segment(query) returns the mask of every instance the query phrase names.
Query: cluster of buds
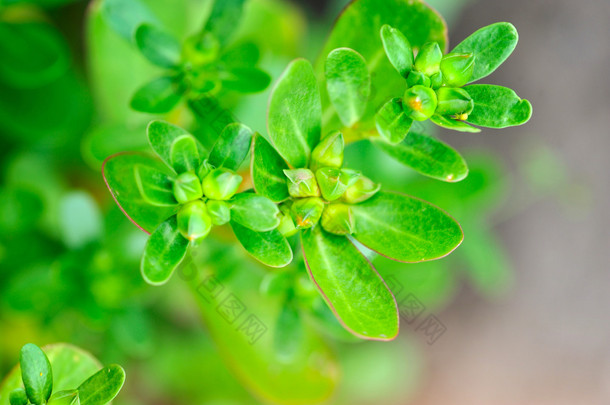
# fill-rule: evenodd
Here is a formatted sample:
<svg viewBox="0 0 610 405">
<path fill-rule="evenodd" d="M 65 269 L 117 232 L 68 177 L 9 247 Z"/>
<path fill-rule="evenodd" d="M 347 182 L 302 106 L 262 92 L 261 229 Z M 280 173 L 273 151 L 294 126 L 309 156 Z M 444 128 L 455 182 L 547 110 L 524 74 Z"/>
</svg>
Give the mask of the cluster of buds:
<svg viewBox="0 0 610 405">
<path fill-rule="evenodd" d="M 184 237 L 192 241 L 204 238 L 208 235 L 213 225 L 222 225 L 230 222 L 230 207 L 227 202 L 234 196 L 242 182 L 242 177 L 228 168 L 214 168 L 205 159 L 196 173 L 192 170 L 181 173 L 174 179 L 173 188 L 174 197 L 181 205 L 177 214 L 178 229 Z"/>
<path fill-rule="evenodd" d="M 218 73 L 213 67 L 220 54 L 220 44 L 216 37 L 211 33 L 207 32 L 201 32 L 188 38 L 184 43 L 182 49 L 182 58 L 186 79 L 194 89 L 203 92 L 214 92 L 220 89 L 221 84 L 218 77 Z"/>
<path fill-rule="evenodd" d="M 354 222 L 350 206 L 364 201 L 372 197 L 380 189 L 380 185 L 361 175 L 359 171 L 343 168 L 344 139 L 342 133 L 334 132 L 325 137 L 313 150 L 309 168 L 303 168 L 284 170 L 284 174 L 287 178 L 288 192 L 292 198 L 280 206 L 283 216 L 278 229 L 286 236 L 291 236 L 300 229 L 306 229 L 314 227 L 318 222 L 328 232 L 339 235 L 350 234 L 354 232 Z"/>
<path fill-rule="evenodd" d="M 467 91 L 460 88 L 466 84 L 473 75 L 475 59 L 474 54 L 449 53 L 444 56 L 437 42 L 423 44 L 412 65 L 412 70 L 407 74 L 406 79 L 408 87 L 403 96 L 403 108 L 406 114 L 414 120 L 421 121 L 427 120 L 435 114 L 450 116 L 455 119 L 465 120 L 474 108 L 474 103 Z"/>
</svg>

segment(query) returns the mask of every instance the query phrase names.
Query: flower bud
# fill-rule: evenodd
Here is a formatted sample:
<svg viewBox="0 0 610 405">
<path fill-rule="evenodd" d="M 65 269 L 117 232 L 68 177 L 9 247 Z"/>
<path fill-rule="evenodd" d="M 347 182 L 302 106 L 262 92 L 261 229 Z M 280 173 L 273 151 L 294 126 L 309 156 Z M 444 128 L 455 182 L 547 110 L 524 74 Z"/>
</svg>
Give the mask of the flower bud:
<svg viewBox="0 0 610 405">
<path fill-rule="evenodd" d="M 219 168 L 210 171 L 205 177 L 202 183 L 203 193 L 207 198 L 215 200 L 228 200 L 236 193 L 242 181 L 242 177 L 229 169 L 223 168 Z"/>
<path fill-rule="evenodd" d="M 412 70 L 407 77 L 407 85 L 408 87 L 412 87 L 418 85 L 420 85 L 426 87 L 430 87 L 431 81 L 429 77 L 423 73 L 418 71 Z"/>
<path fill-rule="evenodd" d="M 431 117 L 435 112 L 437 105 L 437 98 L 435 93 L 432 89 L 419 85 L 406 89 L 403 99 L 403 109 L 406 114 L 413 119 L 419 121 L 423 121 Z"/>
<path fill-rule="evenodd" d="M 317 197 L 312 197 L 308 198 L 297 199 L 292 205 L 291 210 L 292 215 L 298 229 L 306 229 L 312 227 L 318 223 L 322 214 L 325 205 L 321 198 Z"/>
<path fill-rule="evenodd" d="M 441 70 L 429 78 L 431 82 L 430 87 L 435 90 L 441 87 L 443 83 L 443 76 Z"/>
<path fill-rule="evenodd" d="M 192 171 L 179 174 L 174 181 L 173 186 L 173 192 L 174 196 L 179 203 L 182 204 L 201 198 L 203 194 L 202 189 L 201 182 L 198 176 Z"/>
<path fill-rule="evenodd" d="M 323 212 L 321 220 L 321 225 L 327 232 L 339 235 L 346 235 L 354 232 L 354 220 L 349 205 L 340 203 L 333 203 L 326 206 Z"/>
<path fill-rule="evenodd" d="M 455 53 L 451 53 L 444 56 L 441 62 L 440 66 L 443 76 L 443 83 L 448 86 L 455 87 L 461 87 L 468 83 L 468 82 L 472 76 L 474 69 L 475 57 L 473 53 L 463 54 Z"/>
<path fill-rule="evenodd" d="M 182 57 L 186 65 L 195 68 L 199 68 L 204 66 L 213 62 L 218 58 L 220 47 L 218 40 L 210 33 L 205 33 L 192 36 L 186 39 L 183 46 L 182 53 Z"/>
<path fill-rule="evenodd" d="M 377 184 L 368 178 L 364 176 L 360 176 L 353 185 L 347 188 L 346 192 L 342 196 L 343 201 L 349 204 L 356 204 L 365 201 L 370 198 L 378 192 L 381 188 L 380 184 Z"/>
<path fill-rule="evenodd" d="M 288 188 L 289 194 L 293 197 L 316 197 L 320 195 L 320 191 L 313 172 L 308 169 L 294 169 L 292 170 L 284 170 L 284 173 L 289 180 L 288 183 Z"/>
<path fill-rule="evenodd" d="M 201 200 L 196 200 L 182 206 L 178 212 L 177 217 L 178 228 L 181 234 L 190 241 L 193 241 L 207 236 L 211 229 L 212 225 L 212 219 L 209 214 L 205 203 Z"/>
<path fill-rule="evenodd" d="M 437 90 L 437 106 L 436 113 L 442 115 L 448 116 L 449 115 L 455 115 L 470 114 L 474 107 L 474 102 L 465 89 L 458 88 L 442 87 Z"/>
<path fill-rule="evenodd" d="M 440 65 L 443 55 L 438 43 L 434 42 L 428 42 L 421 47 L 417 56 L 414 63 L 414 66 L 417 71 L 421 72 L 430 77 L 435 74 L 440 70 Z"/>
<path fill-rule="evenodd" d="M 333 132 L 322 139 L 318 145 L 313 149 L 311 159 L 311 168 L 313 172 L 322 167 L 334 167 L 338 168 L 342 166 L 343 162 L 344 140 L 342 133 L 338 132 Z"/>
<path fill-rule="evenodd" d="M 207 209 L 212 221 L 213 225 L 224 225 L 230 221 L 230 209 L 227 203 L 223 201 L 215 200 L 208 200 L 206 204 Z"/>
<path fill-rule="evenodd" d="M 321 193 L 325 200 L 330 201 L 337 199 L 344 193 L 347 188 L 355 182 L 360 175 L 360 172 L 348 169 L 341 169 L 325 167 L 317 170 L 316 173 L 316 177 Z"/>
</svg>

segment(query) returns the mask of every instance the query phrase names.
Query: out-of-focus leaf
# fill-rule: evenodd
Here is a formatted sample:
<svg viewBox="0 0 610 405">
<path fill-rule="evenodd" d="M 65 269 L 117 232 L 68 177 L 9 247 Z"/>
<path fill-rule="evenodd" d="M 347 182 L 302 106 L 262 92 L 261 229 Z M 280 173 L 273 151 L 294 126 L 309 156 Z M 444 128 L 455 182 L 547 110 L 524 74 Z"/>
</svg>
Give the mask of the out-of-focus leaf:
<svg viewBox="0 0 610 405">
<path fill-rule="evenodd" d="M 246 157 L 250 149 L 252 141 L 253 134 L 252 130 L 243 124 L 233 123 L 224 128 L 220 136 L 216 142 L 210 153 L 209 159 L 209 163 L 216 167 L 224 167 L 235 171 L 239 169 Z"/>
<path fill-rule="evenodd" d="M 214 5 L 203 30 L 210 32 L 222 43 L 227 43 L 239 23 L 241 17 L 243 5 L 246 0 L 214 0 Z"/>
<path fill-rule="evenodd" d="M 149 144 L 146 138 L 146 124 L 132 126 L 121 123 L 114 125 L 97 125 L 86 135 L 82 143 L 82 149 L 83 155 L 88 164 L 99 170 L 104 160 L 109 156 L 120 152 L 133 151 L 145 151 L 149 150 Z"/>
<path fill-rule="evenodd" d="M 232 221 L 236 222 L 252 230 L 260 232 L 267 232 L 277 227 L 280 221 L 279 216 L 280 213 L 278 207 L 270 200 L 263 196 L 250 193 L 242 193 L 235 196 L 231 201 L 231 217 Z"/>
<path fill-rule="evenodd" d="M 475 125 L 492 128 L 503 128 L 511 126 L 516 126 L 524 124 L 529 120 L 532 114 L 532 106 L 529 101 L 519 98 L 513 90 L 505 87 L 494 85 L 469 85 L 464 88 L 474 101 L 474 109 L 469 115 L 467 121 Z"/>
<path fill-rule="evenodd" d="M 256 232 L 236 222 L 232 221 L 231 226 L 237 238 L 247 252 L 262 263 L 271 267 L 283 267 L 290 264 L 293 258 L 293 252 L 286 238 L 276 229 L 265 232 Z"/>
<path fill-rule="evenodd" d="M 271 145 L 261 135 L 257 134 L 254 139 L 252 157 L 251 170 L 254 187 L 258 194 L 265 196 L 275 202 L 281 202 L 289 197 L 288 190 L 287 179 L 283 171 L 289 167 Z"/>
<path fill-rule="evenodd" d="M 177 78 L 168 76 L 164 76 L 147 83 L 140 87 L 133 96 L 130 103 L 131 107 L 136 111 L 145 112 L 153 114 L 160 114 L 169 112 L 179 103 L 185 90 L 181 81 Z"/>
<path fill-rule="evenodd" d="M 81 405 L 106 405 L 114 399 L 121 389 L 125 381 L 125 372 L 121 366 L 117 365 L 110 365 L 97 372 L 86 380 L 78 388 L 78 394 Z"/>
<path fill-rule="evenodd" d="M 394 260 L 405 262 L 417 262 L 436 259 L 445 256 L 454 250 L 463 241 L 463 233 L 458 223 L 445 212 L 431 204 L 410 196 L 389 192 L 378 192 L 375 196 L 364 202 L 351 206 L 356 225 L 354 237 L 366 247 Z"/>
<path fill-rule="evenodd" d="M 303 336 L 304 332 L 303 327 L 303 321 L 298 311 L 294 302 L 289 300 L 281 309 L 274 330 L 274 344 L 277 355 L 281 359 L 292 360 L 297 352 L 299 347 L 302 343 Z"/>
<path fill-rule="evenodd" d="M 232 90 L 243 93 L 257 93 L 266 89 L 272 80 L 268 73 L 258 68 L 252 67 L 235 67 L 226 72 L 222 79 L 222 84 L 225 89 Z"/>
<path fill-rule="evenodd" d="M 188 239 L 183 237 L 178 228 L 176 216 L 172 216 L 160 224 L 151 235 L 146 245 L 141 264 L 141 272 L 146 282 L 152 285 L 160 285 L 166 283 L 185 257 L 189 243 Z"/>
<path fill-rule="evenodd" d="M 6 187 L 0 190 L 0 229 L 2 233 L 11 234 L 31 228 L 41 217 L 43 210 L 43 203 L 40 197 L 35 193 L 21 187 Z"/>
<path fill-rule="evenodd" d="M 328 234 L 318 226 L 310 230 L 301 232 L 301 238 L 305 259 L 311 277 L 330 307 L 347 330 L 363 339 L 381 340 L 392 340 L 398 333 L 398 311 L 396 303 L 392 294 L 373 266 L 346 237 Z"/>
<path fill-rule="evenodd" d="M 78 248 L 100 239 L 103 232 L 103 223 L 101 213 L 94 199 L 87 193 L 80 191 L 76 191 L 68 194 L 62 198 L 60 209 L 60 221 L 61 227 L 60 231 L 64 242 L 69 248 Z"/>
<path fill-rule="evenodd" d="M 181 45 L 174 37 L 153 25 L 147 24 L 143 24 L 138 27 L 135 33 L 135 37 L 136 45 L 142 53 L 149 61 L 158 66 L 166 68 L 172 68 L 178 65 L 180 61 L 181 49 Z"/>
<path fill-rule="evenodd" d="M 145 3 L 139 0 L 104 0 L 101 3 L 101 14 L 108 25 L 126 40 L 130 41 L 134 40 L 134 36 L 137 29 L 140 25 L 147 23 L 153 24 L 158 23 L 158 19 L 147 6 Z"/>
<path fill-rule="evenodd" d="M 462 180 L 468 175 L 468 168 L 465 160 L 460 154 L 448 145 L 433 137 L 413 132 L 410 132 L 407 136 L 404 141 L 396 145 L 392 145 L 382 141 L 374 141 L 375 145 L 398 161 L 412 168 L 422 174 L 442 181 L 451 182 L 457 182 Z"/>
</svg>

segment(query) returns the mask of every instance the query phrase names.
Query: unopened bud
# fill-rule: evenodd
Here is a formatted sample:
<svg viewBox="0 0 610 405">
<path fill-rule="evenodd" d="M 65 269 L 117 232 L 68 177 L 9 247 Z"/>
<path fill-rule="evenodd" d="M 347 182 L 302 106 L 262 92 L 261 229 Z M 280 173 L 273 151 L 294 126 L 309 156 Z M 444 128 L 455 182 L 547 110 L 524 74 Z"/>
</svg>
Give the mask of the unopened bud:
<svg viewBox="0 0 610 405">
<path fill-rule="evenodd" d="M 415 60 L 414 65 L 416 70 L 425 74 L 430 77 L 440 71 L 440 65 L 443 55 L 438 43 L 434 42 L 428 42 L 423 45 L 420 49 L 418 54 Z"/>
<path fill-rule="evenodd" d="M 442 87 L 437 90 L 437 106 L 436 113 L 440 115 L 455 115 L 470 114 L 474 107 L 474 102 L 465 89 L 458 88 Z"/>
<path fill-rule="evenodd" d="M 181 234 L 190 241 L 193 241 L 207 236 L 211 229 L 212 225 L 212 219 L 209 214 L 205 203 L 201 200 L 196 200 L 185 205 L 178 210 L 177 218 L 178 228 Z"/>
<path fill-rule="evenodd" d="M 207 198 L 215 200 L 228 200 L 236 193 L 242 181 L 242 177 L 229 169 L 223 168 L 219 168 L 211 171 L 207 174 L 202 183 L 203 193 Z"/>
<path fill-rule="evenodd" d="M 407 86 L 410 87 L 417 86 L 415 85 L 420 85 L 426 87 L 430 87 L 431 83 L 431 79 L 428 76 L 421 72 L 414 70 L 412 70 L 409 74 L 407 78 Z"/>
<path fill-rule="evenodd" d="M 201 182 L 198 176 L 192 171 L 179 174 L 174 181 L 173 186 L 173 193 L 176 200 L 181 204 L 201 198 L 203 194 L 202 189 Z"/>
<path fill-rule="evenodd" d="M 296 227 L 292 217 L 289 213 L 282 213 L 280 219 L 280 223 L 277 228 L 277 229 L 283 236 L 288 237 L 293 236 L 298 230 Z"/>
<path fill-rule="evenodd" d="M 312 150 L 311 165 L 311 169 L 314 171 L 322 167 L 341 167 L 343 163 L 344 143 L 344 139 L 342 133 L 338 132 L 333 132 L 322 139 L 318 145 Z"/>
<path fill-rule="evenodd" d="M 349 205 L 340 203 L 333 203 L 326 206 L 322 215 L 321 222 L 322 227 L 328 232 L 339 235 L 346 235 L 354 232 L 354 220 Z"/>
<path fill-rule="evenodd" d="M 437 105 L 437 98 L 435 93 L 432 89 L 419 85 L 417 85 L 406 90 L 403 97 L 403 108 L 406 114 L 413 119 L 419 121 L 423 121 L 431 117 L 435 112 Z"/>
<path fill-rule="evenodd" d="M 360 175 L 360 172 L 348 169 L 341 169 L 325 167 L 317 170 L 316 173 L 316 177 L 321 193 L 325 200 L 332 201 L 341 197 L 348 187 L 354 183 Z"/>
<path fill-rule="evenodd" d="M 306 229 L 312 227 L 318 223 L 322 214 L 325 205 L 321 198 L 317 197 L 312 197 L 308 198 L 297 199 L 292 205 L 291 210 L 292 215 L 298 229 Z"/>
<path fill-rule="evenodd" d="M 183 46 L 182 55 L 184 62 L 194 68 L 202 67 L 215 61 L 218 57 L 220 48 L 220 44 L 213 34 L 209 33 L 204 33 L 192 36 L 186 39 Z"/>
<path fill-rule="evenodd" d="M 227 203 L 223 201 L 217 200 L 208 200 L 206 204 L 207 209 L 212 221 L 213 225 L 224 225 L 230 221 L 230 209 Z"/>
<path fill-rule="evenodd" d="M 343 195 L 342 200 L 349 204 L 356 204 L 367 200 L 376 194 L 381 188 L 380 184 L 375 183 L 371 180 L 364 176 L 360 176 L 353 185 L 350 186 Z"/>
<path fill-rule="evenodd" d="M 294 169 L 292 170 L 283 170 L 284 173 L 289 180 L 288 183 L 288 188 L 289 194 L 293 197 L 316 197 L 320 195 L 320 191 L 313 172 L 308 169 Z"/>
<path fill-rule="evenodd" d="M 440 65 L 443 76 L 443 83 L 448 86 L 455 87 L 461 87 L 468 83 L 473 74 L 475 61 L 475 57 L 473 53 L 463 54 L 451 53 L 444 56 Z"/>
</svg>

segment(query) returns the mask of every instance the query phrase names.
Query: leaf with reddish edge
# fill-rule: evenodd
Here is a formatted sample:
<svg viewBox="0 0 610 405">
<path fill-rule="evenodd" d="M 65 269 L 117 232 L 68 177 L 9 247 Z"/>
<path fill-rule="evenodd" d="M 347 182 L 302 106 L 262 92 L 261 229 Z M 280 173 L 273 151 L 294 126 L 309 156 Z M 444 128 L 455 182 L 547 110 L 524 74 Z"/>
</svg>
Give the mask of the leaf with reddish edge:
<svg viewBox="0 0 610 405">
<path fill-rule="evenodd" d="M 153 206 L 144 199 L 139 190 L 135 170 L 139 166 L 149 167 L 170 176 L 174 175 L 169 168 L 159 160 L 147 154 L 132 152 L 115 154 L 105 160 L 102 167 L 102 173 L 107 186 L 116 202 L 127 217 L 142 230 L 150 234 L 162 222 L 177 212 L 177 206 Z"/>
<path fill-rule="evenodd" d="M 333 235 L 324 231 L 319 225 L 310 230 L 301 232 L 302 249 L 310 276 L 331 309 L 345 328 L 353 334 L 363 339 L 387 341 L 396 338 L 399 328 L 399 319 L 397 303 L 392 293 L 371 263 L 346 237 Z"/>
<path fill-rule="evenodd" d="M 361 203 L 351 206 L 354 217 L 356 231 L 353 237 L 368 248 L 388 258 L 402 262 L 419 262 L 441 258 L 449 254 L 459 246 L 463 239 L 463 233 L 459 224 L 443 210 L 429 203 L 414 197 L 394 192 L 378 192 L 375 196 Z"/>
</svg>

